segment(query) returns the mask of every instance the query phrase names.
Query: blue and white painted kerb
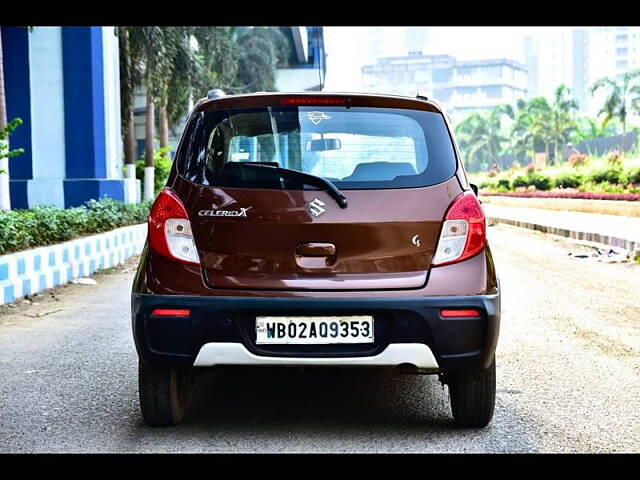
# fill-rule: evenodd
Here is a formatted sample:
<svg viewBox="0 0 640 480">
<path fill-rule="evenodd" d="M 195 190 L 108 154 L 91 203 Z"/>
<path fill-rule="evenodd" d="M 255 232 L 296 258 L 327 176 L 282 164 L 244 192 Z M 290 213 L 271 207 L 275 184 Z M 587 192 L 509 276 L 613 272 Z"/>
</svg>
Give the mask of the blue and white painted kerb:
<svg viewBox="0 0 640 480">
<path fill-rule="evenodd" d="M 74 279 L 92 274 L 97 270 L 111 267 L 122 263 L 132 256 L 140 254 L 144 246 L 147 233 L 147 223 L 121 228 L 55 245 L 28 250 L 0 256 L 0 304 L 10 303 L 19 298 L 56 286 L 64 284 Z"/>
</svg>

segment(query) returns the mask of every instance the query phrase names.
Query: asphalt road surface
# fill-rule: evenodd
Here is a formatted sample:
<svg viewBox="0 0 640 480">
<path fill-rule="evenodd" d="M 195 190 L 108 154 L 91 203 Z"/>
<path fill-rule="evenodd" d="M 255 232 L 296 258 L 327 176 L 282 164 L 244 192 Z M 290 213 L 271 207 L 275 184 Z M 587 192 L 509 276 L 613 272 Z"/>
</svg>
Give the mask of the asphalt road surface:
<svg viewBox="0 0 640 480">
<path fill-rule="evenodd" d="M 132 338 L 129 313 L 129 293 L 135 264 L 93 276 L 98 285 L 70 285 L 33 298 L 35 302 L 0 308 L 0 452 L 639 452 L 640 446 L 640 308 L 639 303 L 640 267 L 632 264 L 610 263 L 591 257 L 577 259 L 574 255 L 593 251 L 539 233 L 495 225 L 488 231 L 503 289 L 503 317 L 497 356 L 497 408 L 492 422 L 486 429 L 458 429 L 452 423 L 447 392 L 434 377 L 365 370 L 240 369 L 200 371 L 191 407 L 183 424 L 175 428 L 153 429 L 142 424 L 137 395 L 137 358 Z"/>
</svg>

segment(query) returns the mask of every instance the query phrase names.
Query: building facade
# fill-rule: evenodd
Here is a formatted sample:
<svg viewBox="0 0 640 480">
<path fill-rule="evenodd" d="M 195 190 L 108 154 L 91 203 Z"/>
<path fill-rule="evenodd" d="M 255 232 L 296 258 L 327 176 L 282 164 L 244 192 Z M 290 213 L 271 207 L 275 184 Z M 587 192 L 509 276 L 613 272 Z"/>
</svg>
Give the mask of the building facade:
<svg viewBox="0 0 640 480">
<path fill-rule="evenodd" d="M 588 81 L 590 86 L 600 78 L 608 77 L 620 83 L 625 73 L 640 68 L 640 27 L 593 27 L 588 30 L 589 56 L 590 56 Z M 590 102 L 587 103 L 587 114 L 596 116 L 603 105 L 606 95 L 604 91 L 596 92 L 594 96 L 589 98 Z M 630 121 L 639 124 L 640 117 L 630 110 Z"/>
<path fill-rule="evenodd" d="M 552 101 L 557 86 L 564 84 L 570 88 L 572 96 L 578 101 L 581 113 L 592 117 L 597 115 L 603 104 L 606 95 L 604 91 L 591 95 L 591 86 L 601 78 L 607 77 L 620 82 L 625 73 L 640 67 L 640 27 L 584 27 L 571 29 L 557 27 L 545 28 L 543 32 L 525 37 L 523 47 L 524 56 L 529 75 L 528 82 L 528 98 L 543 96 Z"/>
<path fill-rule="evenodd" d="M 23 148 L 25 153 L 10 159 L 9 166 L 11 203 L 13 208 L 27 208 L 39 205 L 53 205 L 59 207 L 79 206 L 87 200 L 108 196 L 120 200 L 131 201 L 129 183 L 136 180 L 123 180 L 120 105 L 118 40 L 113 27 L 8 27 L 2 26 L 3 61 L 8 121 L 18 117 L 24 122 L 10 137 L 11 149 Z"/>
<path fill-rule="evenodd" d="M 415 96 L 418 91 L 424 91 L 442 103 L 453 118 L 461 118 L 471 112 L 484 112 L 503 104 L 513 104 L 519 98 L 523 98 L 526 93 L 526 67 L 518 62 L 507 59 L 460 61 L 449 55 L 424 55 L 420 52 L 410 52 L 408 56 L 380 58 L 376 64 L 362 66 L 362 87 L 364 91 L 400 95 Z"/>
</svg>

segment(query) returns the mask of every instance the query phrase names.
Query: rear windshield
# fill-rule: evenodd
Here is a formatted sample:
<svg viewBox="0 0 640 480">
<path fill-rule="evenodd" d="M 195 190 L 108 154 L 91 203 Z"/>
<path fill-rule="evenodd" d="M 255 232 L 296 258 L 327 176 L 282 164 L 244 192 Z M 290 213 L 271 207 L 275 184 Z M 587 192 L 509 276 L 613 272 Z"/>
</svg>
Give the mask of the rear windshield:
<svg viewBox="0 0 640 480">
<path fill-rule="evenodd" d="M 442 115 L 438 113 L 416 110 L 363 107 L 330 107 L 286 106 L 201 112 L 193 117 L 187 128 L 178 161 L 179 173 L 189 180 L 200 184 L 220 187 L 289 189 L 314 188 L 281 178 L 272 170 L 242 168 L 241 162 L 262 162 L 300 171 L 329 179 L 340 189 L 368 189 L 417 187 L 433 185 L 449 179 L 455 173 L 456 163 L 451 140 Z"/>
</svg>

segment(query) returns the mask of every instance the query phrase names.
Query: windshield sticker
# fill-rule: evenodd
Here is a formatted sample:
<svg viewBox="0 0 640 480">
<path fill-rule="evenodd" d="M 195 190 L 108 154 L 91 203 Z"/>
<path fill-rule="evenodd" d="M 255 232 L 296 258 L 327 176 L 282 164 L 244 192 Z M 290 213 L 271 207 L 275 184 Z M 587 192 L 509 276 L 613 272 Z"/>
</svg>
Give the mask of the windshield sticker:
<svg viewBox="0 0 640 480">
<path fill-rule="evenodd" d="M 328 115 L 323 112 L 317 111 L 311 111 L 313 112 L 308 112 L 306 115 L 307 119 L 311 121 L 314 125 L 317 125 L 323 120 L 331 119 L 332 117 Z"/>
</svg>

